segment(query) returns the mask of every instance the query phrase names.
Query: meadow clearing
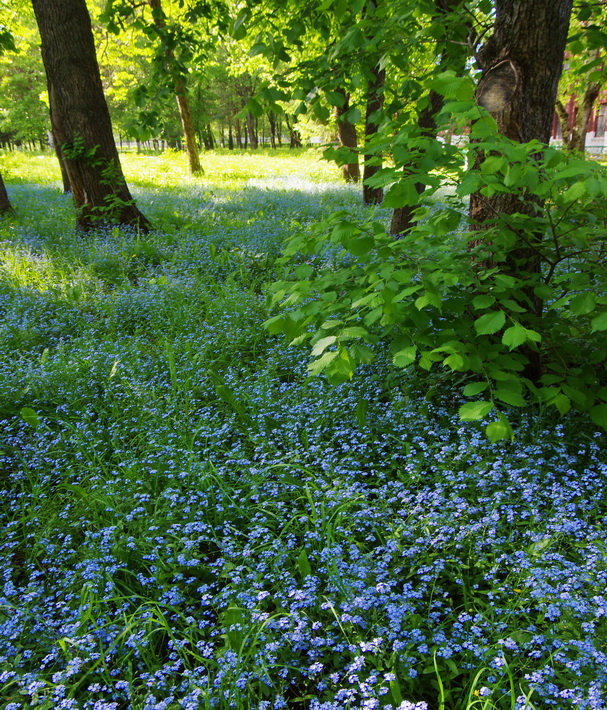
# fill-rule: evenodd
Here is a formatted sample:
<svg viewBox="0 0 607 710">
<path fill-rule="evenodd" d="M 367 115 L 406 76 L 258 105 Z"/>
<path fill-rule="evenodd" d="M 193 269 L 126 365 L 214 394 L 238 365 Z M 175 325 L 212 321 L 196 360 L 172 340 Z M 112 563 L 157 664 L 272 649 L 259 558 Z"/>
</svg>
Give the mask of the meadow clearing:
<svg viewBox="0 0 607 710">
<path fill-rule="evenodd" d="M 357 187 L 341 185 L 337 169 L 313 151 L 203 154 L 205 175 L 188 178 L 183 155 L 124 155 L 124 169 L 138 204 L 156 227 L 148 236 L 115 227 L 77 234 L 71 198 L 60 193 L 58 171 L 52 155 L 3 154 L 2 171 L 17 215 L 0 220 L 0 704 L 4 709 L 177 710 L 177 709 L 298 710 L 604 710 L 607 706 L 607 473 L 604 436 L 578 413 L 557 420 L 537 410 L 518 417 L 514 442 L 488 443 L 479 424 L 458 421 L 458 400 L 438 376 L 431 387 L 413 371 L 398 371 L 381 355 L 349 382 L 335 386 L 307 373 L 307 353 L 266 332 L 261 324 L 270 317 L 268 286 L 287 266 L 276 263 L 284 239 L 337 209 L 389 219 L 389 211 L 361 206 Z"/>
</svg>

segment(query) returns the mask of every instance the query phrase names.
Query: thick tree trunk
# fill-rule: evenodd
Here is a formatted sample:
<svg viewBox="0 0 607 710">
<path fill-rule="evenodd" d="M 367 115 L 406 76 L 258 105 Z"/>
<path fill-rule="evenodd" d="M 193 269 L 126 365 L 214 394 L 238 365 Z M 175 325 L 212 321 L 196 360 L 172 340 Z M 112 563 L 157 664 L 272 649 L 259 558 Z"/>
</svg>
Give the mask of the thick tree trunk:
<svg viewBox="0 0 607 710">
<path fill-rule="evenodd" d="M 132 225 L 147 230 L 150 223 L 137 208 L 126 184 L 112 132 L 111 120 L 102 87 L 89 14 L 84 0 L 32 0 L 41 38 L 43 60 L 47 77 L 53 134 L 61 148 L 69 178 L 72 193 L 78 212 L 78 225 L 86 229 L 101 221 Z"/>
<path fill-rule="evenodd" d="M 525 142 L 535 140 L 545 144 L 549 143 L 558 83 L 561 73 L 573 0 L 497 0 L 493 34 L 482 48 L 479 57 L 483 73 L 477 89 L 477 99 L 495 118 L 499 132 L 514 141 Z M 522 199 L 519 194 L 498 193 L 489 198 L 477 193 L 470 196 L 470 219 L 479 231 L 496 223 L 501 214 L 536 214 L 541 205 L 535 198 Z M 533 246 L 541 241 L 542 234 L 530 234 L 512 250 L 502 268 L 509 273 L 530 278 L 539 274 L 541 263 L 539 251 Z M 525 294 L 532 316 L 541 317 L 543 303 L 532 290 Z M 529 352 L 530 366 L 526 374 L 533 379 L 538 379 L 540 372 L 539 356 Z"/>
<path fill-rule="evenodd" d="M 0 174 L 0 215 L 11 213 L 13 209 L 9 200 L 8 196 L 3 180 L 1 173 Z"/>
<path fill-rule="evenodd" d="M 344 100 L 342 106 L 336 106 L 334 111 L 335 115 L 339 142 L 341 146 L 348 149 L 354 153 L 356 153 L 358 146 L 356 127 L 347 119 L 346 115 L 350 108 L 349 99 L 349 95 L 345 92 L 340 92 Z M 358 161 L 358 157 L 356 154 L 356 160 L 346 164 L 342 165 L 342 174 L 345 181 L 352 183 L 358 183 L 360 180 L 360 170 Z"/>
</svg>

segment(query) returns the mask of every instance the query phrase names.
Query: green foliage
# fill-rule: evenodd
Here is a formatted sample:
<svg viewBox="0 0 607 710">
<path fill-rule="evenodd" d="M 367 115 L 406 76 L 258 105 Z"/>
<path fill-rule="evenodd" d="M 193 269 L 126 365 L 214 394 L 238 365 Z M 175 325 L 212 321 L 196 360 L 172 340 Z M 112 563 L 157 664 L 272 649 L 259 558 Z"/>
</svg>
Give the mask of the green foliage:
<svg viewBox="0 0 607 710">
<path fill-rule="evenodd" d="M 291 344 L 309 343 L 312 352 L 311 373 L 324 373 L 333 383 L 351 379 L 357 366 L 371 361 L 377 343 L 389 345 L 395 367 L 407 367 L 415 363 L 422 371 L 444 372 L 465 385 L 463 395 L 474 400 L 461 406 L 460 418 L 471 421 L 533 403 L 565 413 L 572 407 L 588 413 L 594 422 L 604 427 L 607 397 L 607 274 L 605 256 L 607 173 L 601 165 L 537 144 L 517 144 L 494 134 L 489 117 L 481 116 L 473 125 L 472 142 L 461 150 L 407 133 L 408 146 L 420 144 L 417 166 L 403 176 L 392 169 L 383 170 L 379 180 L 397 180 L 389 190 L 390 206 L 411 205 L 410 193 L 421 179 L 427 186 L 419 201 L 417 224 L 401 239 L 392 238 L 378 221 L 357 222 L 340 212 L 291 239 L 285 250 L 285 263 L 291 264 L 289 276 L 275 285 L 274 304 L 281 304 L 282 313 L 266 322 L 270 332 L 284 332 Z M 480 229 L 466 223 L 466 201 L 473 191 L 487 197 L 497 194 L 517 198 L 517 211 L 500 214 Z M 490 439 L 511 438 L 512 430 L 503 416 L 486 430 Z M 458 114 L 465 119 L 478 113 L 478 107 L 458 101 Z M 465 169 L 463 152 L 471 163 L 479 155 L 475 169 Z M 458 80 L 448 85 L 452 95 L 460 92 Z M 539 360 L 542 373 L 533 373 Z"/>
</svg>

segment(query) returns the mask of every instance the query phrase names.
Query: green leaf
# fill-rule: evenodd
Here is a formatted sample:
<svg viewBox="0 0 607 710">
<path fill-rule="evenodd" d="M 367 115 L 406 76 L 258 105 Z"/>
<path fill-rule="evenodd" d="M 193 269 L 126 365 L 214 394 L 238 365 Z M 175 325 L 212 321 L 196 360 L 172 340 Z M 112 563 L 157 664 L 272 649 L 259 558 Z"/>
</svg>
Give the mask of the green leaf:
<svg viewBox="0 0 607 710">
<path fill-rule="evenodd" d="M 397 367 L 404 368 L 415 362 L 417 350 L 417 346 L 409 346 L 397 352 L 393 357 L 393 364 Z"/>
<path fill-rule="evenodd" d="M 464 396 L 469 397 L 478 395 L 488 387 L 488 382 L 476 382 L 474 383 L 470 383 L 464 387 L 463 392 Z"/>
<path fill-rule="evenodd" d="M 305 549 L 302 548 L 298 556 L 297 565 L 298 563 L 298 568 L 302 577 L 306 577 L 312 575 L 312 569 Z"/>
<path fill-rule="evenodd" d="M 326 368 L 336 359 L 338 355 L 338 351 L 329 351 L 324 353 L 321 357 L 315 360 L 309 364 L 307 369 L 313 374 L 318 375 Z"/>
<path fill-rule="evenodd" d="M 373 249 L 375 245 L 375 241 L 373 237 L 368 235 L 363 235 L 363 236 L 345 241 L 343 245 L 347 250 L 355 256 L 361 256 L 366 254 Z"/>
<path fill-rule="evenodd" d="M 571 400 L 564 393 L 558 393 L 550 403 L 556 407 L 561 415 L 566 414 L 570 410 L 571 406 Z"/>
<path fill-rule="evenodd" d="M 513 326 L 506 329 L 502 336 L 502 343 L 508 347 L 511 350 L 523 344 L 528 340 L 527 331 L 524 327 L 519 324 Z"/>
<path fill-rule="evenodd" d="M 596 300 L 593 293 L 585 293 L 579 294 L 571 301 L 569 308 L 574 315 L 585 315 L 593 311 L 596 306 Z"/>
<path fill-rule="evenodd" d="M 485 432 L 490 441 L 494 443 L 501 440 L 511 440 L 513 437 L 513 432 L 510 423 L 505 419 L 500 419 L 499 421 L 493 422 L 487 425 Z"/>
<path fill-rule="evenodd" d="M 38 427 L 40 423 L 40 419 L 38 413 L 33 409 L 29 407 L 23 407 L 20 411 L 21 418 L 29 425 L 34 428 Z"/>
<path fill-rule="evenodd" d="M 448 356 L 443 362 L 444 365 L 450 367 L 454 371 L 461 371 L 465 369 L 465 359 L 460 353 L 455 353 Z"/>
<path fill-rule="evenodd" d="M 418 204 L 419 200 L 419 195 L 416 188 L 414 179 L 408 178 L 397 183 L 392 186 L 386 195 L 382 203 L 384 207 L 390 208 L 394 208 L 406 206 L 414 206 Z"/>
<path fill-rule="evenodd" d="M 591 322 L 591 326 L 592 332 L 607 330 L 607 311 L 606 311 L 593 318 Z"/>
<path fill-rule="evenodd" d="M 332 345 L 337 341 L 337 337 L 333 335 L 322 338 L 315 343 L 311 353 L 315 357 L 319 357 L 328 347 Z"/>
<path fill-rule="evenodd" d="M 578 200 L 582 197 L 587 194 L 587 188 L 585 182 L 579 181 L 570 186 L 563 195 L 563 200 L 567 202 L 574 202 Z"/>
<path fill-rule="evenodd" d="M 459 408 L 459 416 L 462 421 L 477 421 L 483 419 L 494 407 L 493 403 L 489 401 L 475 401 L 477 402 L 466 403 Z"/>
<path fill-rule="evenodd" d="M 502 328 L 505 322 L 505 315 L 503 311 L 495 311 L 488 313 L 475 320 L 474 325 L 476 332 L 480 335 L 487 335 L 494 334 Z"/>
<path fill-rule="evenodd" d="M 472 300 L 472 304 L 475 309 L 482 309 L 490 307 L 496 300 L 494 296 L 487 294 L 477 296 Z"/>
<path fill-rule="evenodd" d="M 591 418 L 594 423 L 603 428 L 607 430 L 607 404 L 600 404 L 591 408 L 589 413 Z"/>
<path fill-rule="evenodd" d="M 523 396 L 519 392 L 513 391 L 509 389 L 498 387 L 495 392 L 495 396 L 499 399 L 507 404 L 518 407 L 522 407 L 526 406 L 526 402 Z"/>
</svg>

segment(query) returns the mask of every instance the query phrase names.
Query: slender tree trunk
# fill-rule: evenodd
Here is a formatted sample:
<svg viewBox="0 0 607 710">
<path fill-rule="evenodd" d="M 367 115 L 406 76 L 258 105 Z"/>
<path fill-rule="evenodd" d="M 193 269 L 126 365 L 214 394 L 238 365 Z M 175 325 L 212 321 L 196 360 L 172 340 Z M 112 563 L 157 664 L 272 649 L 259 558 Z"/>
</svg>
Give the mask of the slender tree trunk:
<svg viewBox="0 0 607 710">
<path fill-rule="evenodd" d="M 450 29 L 448 37 L 437 42 L 438 67 L 439 71 L 453 70 L 458 74 L 463 71 L 469 53 L 463 42 L 470 32 L 468 14 L 450 20 Z M 422 136 L 436 136 L 437 127 L 436 118 L 444 103 L 444 97 L 432 89 L 428 94 L 426 107 L 418 115 L 418 127 Z M 402 235 L 409 231 L 415 223 L 414 216 L 417 205 L 408 205 L 401 207 L 395 208 L 391 220 L 390 231 L 391 235 Z M 444 22 L 447 15 L 462 4 L 462 0 L 436 0 L 436 13 L 434 21 L 439 22 Z M 418 195 L 422 194 L 427 186 L 419 181 L 415 186 Z"/>
<path fill-rule="evenodd" d="M 481 49 L 479 59 L 483 73 L 477 89 L 477 101 L 491 112 L 501 133 L 512 140 L 525 143 L 534 140 L 544 144 L 549 142 L 558 83 L 561 73 L 573 0 L 497 0 L 493 34 Z M 536 214 L 541 205 L 538 199 L 522 199 L 518 194 L 498 193 L 490 197 L 475 193 L 470 199 L 470 219 L 479 231 L 494 224 L 501 214 Z M 542 234 L 528 234 L 510 253 L 503 269 L 511 274 L 540 277 L 541 261 L 539 250 L 533 246 L 541 242 Z M 535 317 L 541 317 L 544 302 L 530 289 L 525 295 L 530 305 L 530 314 Z M 541 366 L 538 354 L 529 352 L 530 365 L 525 375 L 535 380 L 540 376 Z"/>
<path fill-rule="evenodd" d="M 255 116 L 249 111 L 246 116 L 247 124 L 247 131 L 251 148 L 254 150 L 258 150 L 259 141 L 255 123 Z"/>
<path fill-rule="evenodd" d="M 339 93 L 343 96 L 343 102 L 342 106 L 336 106 L 334 112 L 335 116 L 339 142 L 341 146 L 348 149 L 355 154 L 356 159 L 349 163 L 342 165 L 342 175 L 345 181 L 351 183 L 358 183 L 360 180 L 360 171 L 357 152 L 358 144 L 356 129 L 355 125 L 348 120 L 346 115 L 350 108 L 349 99 L 349 95 L 344 91 Z"/>
<path fill-rule="evenodd" d="M 10 203 L 6 189 L 3 180 L 1 173 L 0 174 L 0 215 L 11 213 L 13 209 Z"/>
<path fill-rule="evenodd" d="M 363 177 L 363 200 L 365 204 L 380 204 L 383 200 L 383 189 L 379 187 L 372 187 L 367 184 L 369 179 L 373 177 L 382 167 L 382 161 L 380 156 L 368 150 L 369 143 L 377 133 L 379 125 L 379 118 L 383 109 L 384 97 L 385 70 L 376 65 L 371 72 L 371 79 L 368 85 L 367 90 L 365 121 L 365 147 Z"/>
<path fill-rule="evenodd" d="M 188 157 L 189 167 L 192 174 L 203 172 L 200 162 L 198 147 L 196 141 L 196 134 L 192 118 L 185 77 L 179 72 L 179 68 L 175 66 L 175 56 L 173 51 L 169 49 L 164 52 L 165 60 L 170 74 L 175 74 L 173 87 L 179 112 Z M 160 34 L 166 29 L 166 17 L 162 8 L 161 0 L 147 0 L 152 12 L 153 22 Z"/>
<path fill-rule="evenodd" d="M 300 134 L 296 127 L 295 121 L 290 122 L 288 115 L 285 114 L 285 121 L 289 132 L 290 142 L 290 148 L 293 149 L 302 147 L 302 143 Z"/>
<path fill-rule="evenodd" d="M 196 139 L 196 135 L 189 104 L 186 87 L 185 80 L 179 77 L 175 82 L 175 94 L 180 116 L 186 147 L 190 172 L 194 174 L 203 172 L 199 156 L 199 151 Z"/>
<path fill-rule="evenodd" d="M 600 83 L 594 82 L 587 86 L 583 96 L 581 102 L 574 107 L 578 109 L 572 117 L 561 101 L 557 101 L 555 105 L 560 124 L 563 141 L 563 147 L 568 151 L 584 153 L 586 146 L 586 136 L 589 120 L 602 87 Z"/>
<path fill-rule="evenodd" d="M 276 114 L 269 110 L 268 114 L 268 118 L 270 133 L 270 140 L 272 149 L 276 149 L 277 145 L 277 139 L 276 141 L 277 131 L 277 127 Z"/>
<path fill-rule="evenodd" d="M 126 184 L 114 140 L 109 112 L 103 91 L 96 55 L 90 19 L 85 0 L 32 0 L 41 37 L 42 55 L 46 73 L 51 113 L 52 130 L 64 157 L 72 194 L 78 211 L 78 225 L 87 230 L 100 220 L 131 225 L 147 230 L 150 224 L 136 206 Z"/>
</svg>

